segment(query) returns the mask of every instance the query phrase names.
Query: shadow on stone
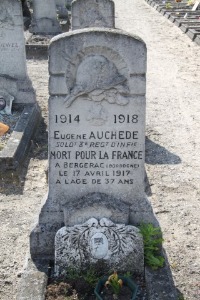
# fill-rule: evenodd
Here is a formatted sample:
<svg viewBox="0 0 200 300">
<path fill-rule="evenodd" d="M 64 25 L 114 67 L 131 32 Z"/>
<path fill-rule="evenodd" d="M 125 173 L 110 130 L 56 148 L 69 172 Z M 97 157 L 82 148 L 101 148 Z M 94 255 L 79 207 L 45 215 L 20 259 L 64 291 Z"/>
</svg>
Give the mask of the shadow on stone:
<svg viewBox="0 0 200 300">
<path fill-rule="evenodd" d="M 145 168 L 145 180 L 144 178 L 145 186 L 145 192 L 148 197 L 152 196 L 151 185 L 148 178 L 147 173 Z"/>
<path fill-rule="evenodd" d="M 165 259 L 165 263 L 164 267 L 154 270 L 151 268 L 146 266 L 145 269 L 145 281 L 148 293 L 148 299 L 159 300 L 177 300 L 178 298 L 178 292 L 174 284 L 174 283 L 170 267 L 168 260 L 167 255 L 164 248 L 163 247 L 161 253 Z"/>
<path fill-rule="evenodd" d="M 146 157 L 145 162 L 148 164 L 153 164 L 151 165 L 160 164 L 180 164 L 181 162 L 181 161 L 180 157 L 168 151 L 168 150 L 152 141 L 147 137 L 146 138 L 145 144 L 146 150 Z"/>
<path fill-rule="evenodd" d="M 38 127 L 37 133 L 34 137 L 32 141 L 31 149 L 30 153 L 30 157 L 33 157 L 40 160 L 47 159 L 48 157 L 48 137 L 47 126 L 44 120 L 44 118 L 42 118 L 40 123 Z"/>
</svg>

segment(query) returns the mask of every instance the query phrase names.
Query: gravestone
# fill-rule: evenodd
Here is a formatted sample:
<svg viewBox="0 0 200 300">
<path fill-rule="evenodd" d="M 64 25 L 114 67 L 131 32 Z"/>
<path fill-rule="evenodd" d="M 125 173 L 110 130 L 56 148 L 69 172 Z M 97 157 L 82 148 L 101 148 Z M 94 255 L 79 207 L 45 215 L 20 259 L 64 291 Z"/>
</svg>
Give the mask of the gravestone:
<svg viewBox="0 0 200 300">
<path fill-rule="evenodd" d="M 56 233 L 55 242 L 55 272 L 57 276 L 65 273 L 67 268 L 77 268 L 78 270 L 88 268 L 88 265 L 95 265 L 100 260 L 104 260 L 110 270 L 122 270 L 120 271 L 134 270 L 138 273 L 143 273 L 144 264 L 143 251 L 143 239 L 137 228 L 130 225 L 126 226 L 123 224 L 116 224 L 106 218 L 99 219 L 91 218 L 88 221 L 81 225 L 76 225 L 72 227 L 63 227 Z"/>
<path fill-rule="evenodd" d="M 150 204 L 144 192 L 145 126 L 145 116 L 146 102 L 145 98 L 146 84 L 146 47 L 143 41 L 137 37 L 117 29 L 104 27 L 105 23 L 103 19 L 98 28 L 89 28 L 77 30 L 52 38 L 49 49 L 49 71 L 50 75 L 49 88 L 49 191 L 36 226 L 31 234 L 31 253 L 33 258 L 40 257 L 46 257 L 54 259 L 54 247 L 58 250 L 59 246 L 54 246 L 55 234 L 64 248 L 62 236 L 66 230 L 73 231 L 70 227 L 77 226 L 81 228 L 92 218 L 96 219 L 97 225 L 104 217 L 114 224 L 137 225 L 142 222 L 156 223 Z M 103 0 L 98 3 L 111 3 Z M 97 229 L 94 234 L 100 234 Z M 68 254 L 68 247 L 66 243 L 66 251 Z"/>
<path fill-rule="evenodd" d="M 5 99 L 9 100 L 6 112 L 10 111 L 11 107 L 11 102 L 16 103 L 35 103 L 35 94 L 31 82 L 28 77 L 27 73 L 26 62 L 25 45 L 24 36 L 23 21 L 21 3 L 17 0 L 1 0 L 0 5 L 0 66 L 1 64 L 0 73 L 0 96 Z"/>
<path fill-rule="evenodd" d="M 57 19 L 56 8 L 55 0 L 33 0 L 33 16 L 30 31 L 36 34 L 56 34 L 61 33 L 61 28 Z"/>
<path fill-rule="evenodd" d="M 56 0 L 56 5 L 59 17 L 62 18 L 68 18 L 68 11 L 66 7 L 66 0 Z"/>
<path fill-rule="evenodd" d="M 72 28 L 73 30 L 82 28 L 93 27 L 107 27 L 114 28 L 115 26 L 115 21 L 114 2 L 111 0 L 102 0 L 98 1 L 88 0 L 77 0 L 72 2 Z"/>
</svg>

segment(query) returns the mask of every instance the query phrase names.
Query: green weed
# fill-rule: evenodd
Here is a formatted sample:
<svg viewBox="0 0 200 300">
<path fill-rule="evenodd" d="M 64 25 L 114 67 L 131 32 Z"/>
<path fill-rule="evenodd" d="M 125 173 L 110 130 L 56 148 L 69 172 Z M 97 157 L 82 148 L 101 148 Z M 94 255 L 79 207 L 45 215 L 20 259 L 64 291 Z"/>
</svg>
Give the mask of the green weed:
<svg viewBox="0 0 200 300">
<path fill-rule="evenodd" d="M 95 286 L 99 279 L 99 277 L 95 270 L 91 268 L 87 270 L 85 274 L 84 272 L 82 276 L 86 282 L 91 286 Z"/>
<path fill-rule="evenodd" d="M 159 254 L 163 240 L 161 231 L 159 227 L 155 227 L 151 224 L 141 224 L 139 227 L 141 233 L 143 237 L 144 247 L 144 256 L 145 264 L 149 266 L 153 269 L 155 270 L 161 267 L 163 267 L 164 263 L 164 257 L 160 256 Z"/>
<path fill-rule="evenodd" d="M 166 9 L 170 9 L 173 8 L 173 7 L 169 1 L 168 3 L 166 3 L 165 7 L 166 5 Z"/>
</svg>

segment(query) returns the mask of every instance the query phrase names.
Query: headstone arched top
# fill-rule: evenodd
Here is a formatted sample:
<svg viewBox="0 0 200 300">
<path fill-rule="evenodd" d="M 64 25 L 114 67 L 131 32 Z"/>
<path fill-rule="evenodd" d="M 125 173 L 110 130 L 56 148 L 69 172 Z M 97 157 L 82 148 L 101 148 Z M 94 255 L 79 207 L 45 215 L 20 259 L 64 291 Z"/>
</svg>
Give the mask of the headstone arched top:
<svg viewBox="0 0 200 300">
<path fill-rule="evenodd" d="M 115 16 L 114 2 L 111 0 L 76 0 L 72 2 L 72 30 L 84 28 L 95 27 L 101 27 L 114 28 L 115 26 L 115 20 L 114 16 Z"/>
</svg>

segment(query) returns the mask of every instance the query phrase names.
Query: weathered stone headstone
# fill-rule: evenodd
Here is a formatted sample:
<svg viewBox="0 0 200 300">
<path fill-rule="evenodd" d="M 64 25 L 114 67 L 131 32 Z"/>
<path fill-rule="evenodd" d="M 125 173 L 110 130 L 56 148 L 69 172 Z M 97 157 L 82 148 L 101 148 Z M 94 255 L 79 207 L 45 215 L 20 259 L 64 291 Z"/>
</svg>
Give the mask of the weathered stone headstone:
<svg viewBox="0 0 200 300">
<path fill-rule="evenodd" d="M 88 0 L 76 0 L 72 2 L 72 28 L 73 30 L 82 28 L 93 27 L 107 27 L 114 28 L 115 26 L 115 21 L 114 16 L 115 18 L 114 7 L 114 2 L 111 0 L 102 0 L 98 1 Z"/>
<path fill-rule="evenodd" d="M 36 33 L 39 34 L 56 34 L 61 33 L 61 28 L 57 19 L 56 8 L 55 0 L 33 0 L 33 17 L 31 25 L 30 32 Z"/>
<path fill-rule="evenodd" d="M 6 99 L 10 99 L 9 102 L 14 100 L 14 103 L 31 103 L 35 102 L 35 94 L 30 81 L 27 74 L 26 61 L 25 46 L 23 24 L 22 10 L 20 2 L 17 0 L 1 0 L 0 5 L 0 66 L 1 64 L 0 73 L 0 96 Z M 9 110 L 10 103 L 7 108 Z"/>
<path fill-rule="evenodd" d="M 144 264 L 143 251 L 143 239 L 137 228 L 130 225 L 126 226 L 122 224 L 116 224 L 105 218 L 99 220 L 92 218 L 82 225 L 76 225 L 72 227 L 62 227 L 57 233 L 55 239 L 55 271 L 57 275 L 65 273 L 67 268 L 77 268 L 78 270 L 86 268 L 89 265 L 93 265 L 100 260 L 104 260 L 109 269 L 125 271 L 130 270 L 137 270 L 137 273 L 143 273 Z"/>
<path fill-rule="evenodd" d="M 146 82 L 145 78 L 146 66 L 146 47 L 143 41 L 122 31 L 111 28 L 90 28 L 73 31 L 53 38 L 49 50 L 49 70 L 50 74 L 49 89 L 50 94 L 49 103 L 49 185 L 48 198 L 42 209 L 38 223 L 31 235 L 31 252 L 33 257 L 42 256 L 54 257 L 54 240 L 56 232 L 65 225 L 67 231 L 69 226 L 80 225 L 92 218 L 97 219 L 99 223 L 102 218 L 107 218 L 114 223 L 130 224 L 135 225 L 141 222 L 155 222 L 152 210 L 144 191 L 145 107 L 145 96 Z M 103 0 L 98 3 L 105 3 Z"/>
</svg>

